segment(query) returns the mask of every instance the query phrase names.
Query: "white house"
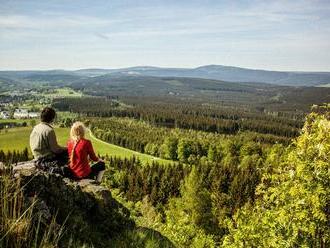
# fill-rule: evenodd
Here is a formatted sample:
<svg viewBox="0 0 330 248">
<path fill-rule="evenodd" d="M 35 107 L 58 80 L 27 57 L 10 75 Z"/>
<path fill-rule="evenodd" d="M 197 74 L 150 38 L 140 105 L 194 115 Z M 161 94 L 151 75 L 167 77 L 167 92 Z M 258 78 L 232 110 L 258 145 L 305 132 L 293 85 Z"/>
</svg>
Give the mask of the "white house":
<svg viewBox="0 0 330 248">
<path fill-rule="evenodd" d="M 15 111 L 13 117 L 16 119 L 20 119 L 29 118 L 29 114 L 27 110 L 23 109 L 15 109 Z"/>
<path fill-rule="evenodd" d="M 1 111 L 0 114 L 0 118 L 3 119 L 9 119 L 10 117 L 9 112 L 5 111 Z"/>
<path fill-rule="evenodd" d="M 37 118 L 39 117 L 39 113 L 35 112 L 28 112 L 28 110 L 24 109 L 16 109 L 13 116 L 14 116 L 15 119 L 22 119 L 33 118 Z"/>
<path fill-rule="evenodd" d="M 31 118 L 38 118 L 39 117 L 39 113 L 35 112 L 30 112 L 28 114 L 30 119 Z"/>
</svg>

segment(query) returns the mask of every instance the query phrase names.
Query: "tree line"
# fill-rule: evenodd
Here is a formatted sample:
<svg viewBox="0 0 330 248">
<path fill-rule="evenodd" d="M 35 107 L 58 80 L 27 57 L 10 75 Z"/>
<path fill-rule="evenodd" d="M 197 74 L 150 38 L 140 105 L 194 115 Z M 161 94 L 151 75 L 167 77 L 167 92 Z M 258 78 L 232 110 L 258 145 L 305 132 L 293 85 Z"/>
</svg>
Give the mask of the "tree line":
<svg viewBox="0 0 330 248">
<path fill-rule="evenodd" d="M 228 151 L 239 154 L 251 150 L 257 151 L 261 154 L 263 149 L 269 147 L 272 142 L 268 143 L 274 137 L 270 135 L 262 136 L 251 133 L 242 133 L 234 136 L 191 130 L 166 128 L 153 126 L 145 122 L 127 118 L 119 118 L 113 117 L 111 118 L 90 119 L 91 130 L 96 137 L 110 143 L 131 149 L 139 152 L 148 154 L 166 159 L 183 162 L 184 163 L 191 162 L 202 159 L 214 162 L 219 162 L 224 158 Z M 274 139 L 272 143 L 276 143 L 279 139 Z M 280 143 L 286 143 L 284 138 Z"/>
<path fill-rule="evenodd" d="M 22 151 L 18 151 L 14 150 L 12 151 L 8 151 L 0 150 L 0 162 L 2 162 L 5 164 L 12 164 L 23 161 L 28 161 L 30 157 L 29 155 L 28 148 L 26 148 Z"/>
<path fill-rule="evenodd" d="M 208 132 L 215 132 L 225 134 L 235 134 L 239 132 L 246 131 L 257 132 L 263 134 L 271 134 L 275 136 L 290 138 L 298 136 L 300 127 L 302 126 L 303 115 L 292 112 L 274 112 L 270 113 L 264 110 L 230 106 L 219 106 L 219 104 L 211 103 L 189 102 L 170 99 L 163 99 L 128 97 L 119 100 L 108 97 L 88 97 L 86 98 L 66 98 L 54 100 L 54 107 L 63 111 L 69 111 L 90 117 L 128 117 L 145 121 L 153 125 L 164 127 L 190 129 L 198 130 Z"/>
</svg>

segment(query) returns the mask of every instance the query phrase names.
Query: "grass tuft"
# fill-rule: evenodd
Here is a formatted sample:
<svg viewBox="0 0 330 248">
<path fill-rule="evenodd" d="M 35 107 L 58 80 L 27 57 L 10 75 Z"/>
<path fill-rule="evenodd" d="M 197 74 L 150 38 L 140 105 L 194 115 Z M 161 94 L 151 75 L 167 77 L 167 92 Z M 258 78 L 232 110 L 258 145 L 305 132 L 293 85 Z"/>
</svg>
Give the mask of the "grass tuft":
<svg viewBox="0 0 330 248">
<path fill-rule="evenodd" d="M 64 226 L 60 226 L 56 223 L 55 216 L 51 218 L 50 223 L 42 223 L 40 214 L 35 209 L 35 205 L 39 203 L 36 197 L 28 198 L 23 193 L 24 186 L 21 185 L 20 179 L 14 179 L 8 171 L 0 176 L 0 247 L 16 248 L 23 247 L 46 247 L 48 248 L 57 247 L 64 231 Z"/>
</svg>

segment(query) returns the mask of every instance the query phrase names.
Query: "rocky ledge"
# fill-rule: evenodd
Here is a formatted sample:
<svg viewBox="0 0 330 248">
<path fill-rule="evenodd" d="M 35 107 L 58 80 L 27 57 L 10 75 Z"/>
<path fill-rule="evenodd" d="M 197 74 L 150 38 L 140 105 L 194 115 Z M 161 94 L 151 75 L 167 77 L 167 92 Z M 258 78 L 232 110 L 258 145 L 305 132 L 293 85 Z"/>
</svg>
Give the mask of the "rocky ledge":
<svg viewBox="0 0 330 248">
<path fill-rule="evenodd" d="M 77 237 L 84 242 L 89 243 L 93 243 L 95 247 L 102 247 L 105 240 L 108 240 L 117 233 L 129 229 L 134 228 L 134 222 L 130 219 L 129 212 L 124 206 L 111 197 L 111 193 L 108 189 L 98 184 L 93 180 L 86 179 L 78 181 L 74 181 L 57 174 L 50 174 L 36 168 L 33 161 L 19 163 L 13 167 L 14 177 L 21 182 L 26 198 L 31 199 L 37 199 L 39 209 L 43 208 L 43 219 L 47 220 L 51 216 L 56 216 L 56 222 L 60 225 L 64 225 L 66 230 L 72 238 Z"/>
</svg>

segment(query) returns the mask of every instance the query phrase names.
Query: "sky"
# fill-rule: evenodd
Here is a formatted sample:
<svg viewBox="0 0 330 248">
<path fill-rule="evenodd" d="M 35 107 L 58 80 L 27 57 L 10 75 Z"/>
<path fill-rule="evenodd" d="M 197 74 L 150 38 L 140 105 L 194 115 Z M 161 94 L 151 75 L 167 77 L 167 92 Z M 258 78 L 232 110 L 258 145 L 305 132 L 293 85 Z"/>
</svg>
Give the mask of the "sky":
<svg viewBox="0 0 330 248">
<path fill-rule="evenodd" d="M 162 1 L 138 0 L 95 0 L 91 1 L 77 0 L 60 1 L 44 0 L 37 1 L 31 0 L 0 0 L 0 70 L 107 68 L 117 68 L 137 66 L 183 67 L 188 68 L 211 64 L 226 65 L 262 69 L 292 71 L 330 71 L 330 0 L 318 0 L 270 1 L 264 0 L 237 1 L 207 0 L 166 0 Z"/>
</svg>

